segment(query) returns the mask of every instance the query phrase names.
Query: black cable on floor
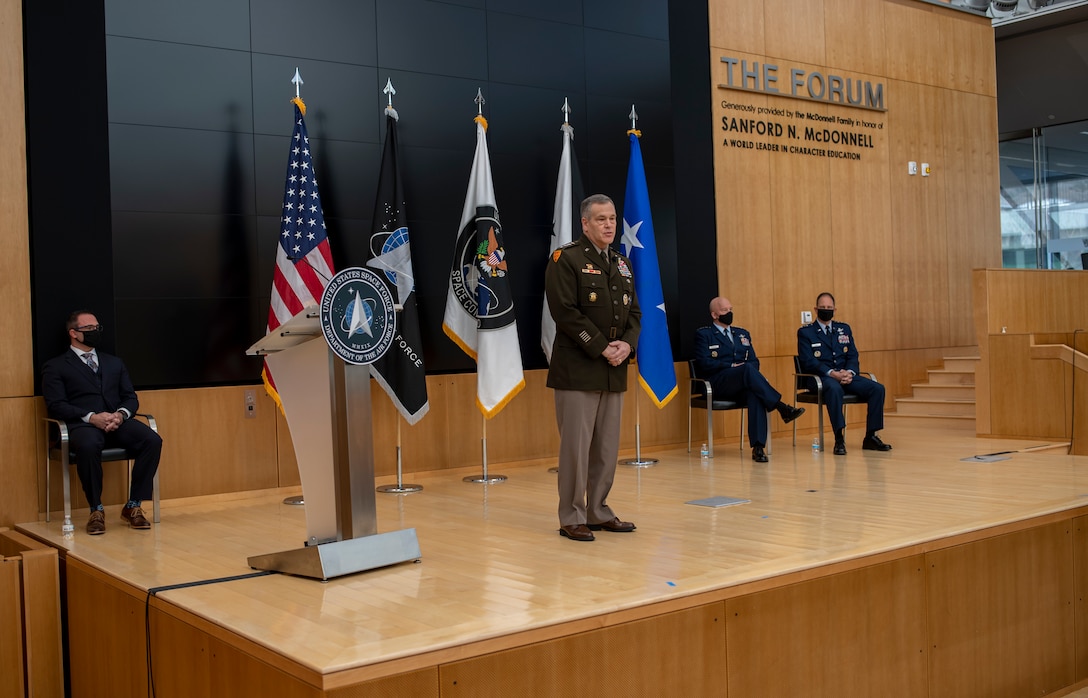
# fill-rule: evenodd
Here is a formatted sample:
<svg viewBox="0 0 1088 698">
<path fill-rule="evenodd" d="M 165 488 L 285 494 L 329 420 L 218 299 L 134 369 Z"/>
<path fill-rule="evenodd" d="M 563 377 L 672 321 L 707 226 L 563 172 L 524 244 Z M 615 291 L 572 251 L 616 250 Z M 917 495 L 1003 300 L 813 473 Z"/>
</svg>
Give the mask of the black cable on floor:
<svg viewBox="0 0 1088 698">
<path fill-rule="evenodd" d="M 277 572 L 265 570 L 247 574 L 196 581 L 164 586 L 149 588 L 145 601 L 145 644 L 148 687 L 148 694 L 150 698 L 154 698 L 155 694 L 151 645 L 149 610 L 151 597 L 160 593 L 166 591 L 239 580 L 275 574 Z"/>
</svg>

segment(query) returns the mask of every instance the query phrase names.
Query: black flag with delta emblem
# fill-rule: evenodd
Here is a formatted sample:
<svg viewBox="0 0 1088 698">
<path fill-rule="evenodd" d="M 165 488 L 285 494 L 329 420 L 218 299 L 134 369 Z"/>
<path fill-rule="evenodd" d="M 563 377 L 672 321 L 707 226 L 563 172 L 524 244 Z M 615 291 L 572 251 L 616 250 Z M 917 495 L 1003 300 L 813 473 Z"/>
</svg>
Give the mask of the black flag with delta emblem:
<svg viewBox="0 0 1088 698">
<path fill-rule="evenodd" d="M 398 167 L 397 112 L 390 107 L 387 111 L 387 130 L 383 153 L 369 249 L 369 257 L 366 266 L 379 271 L 387 282 L 399 311 L 396 316 L 397 336 L 386 354 L 371 365 L 371 373 L 388 395 L 409 424 L 415 424 L 426 414 L 429 408 L 418 315 L 405 200 Z"/>
</svg>

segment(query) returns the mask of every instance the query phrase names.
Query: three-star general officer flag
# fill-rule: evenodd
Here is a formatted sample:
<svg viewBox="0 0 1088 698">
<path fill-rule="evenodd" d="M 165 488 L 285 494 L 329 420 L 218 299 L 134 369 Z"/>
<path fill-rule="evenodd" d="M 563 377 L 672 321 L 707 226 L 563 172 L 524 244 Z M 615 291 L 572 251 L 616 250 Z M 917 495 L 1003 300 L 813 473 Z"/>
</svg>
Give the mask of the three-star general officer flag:
<svg viewBox="0 0 1088 698">
<path fill-rule="evenodd" d="M 398 164 L 397 113 L 389 106 L 386 110 L 387 129 L 381 165 L 367 265 L 384 274 L 396 304 L 401 307 L 397 319 L 397 334 L 393 346 L 379 359 L 371 365 L 370 372 L 386 392 L 404 418 L 411 424 L 418 422 L 429 410 L 420 328 L 416 300 L 406 207 Z"/>
<path fill-rule="evenodd" d="M 523 369 L 512 296 L 508 279 L 507 261 L 494 190 L 486 138 L 486 121 L 482 115 L 476 117 L 477 144 L 451 268 L 443 326 L 444 331 L 457 345 L 477 362 L 477 405 L 486 418 L 494 417 L 524 386 Z"/>
<path fill-rule="evenodd" d="M 659 408 L 663 407 L 678 393 L 677 382 L 669 338 L 664 301 L 644 167 L 637 132 L 632 130 L 628 132 L 631 147 L 623 214 L 623 231 L 621 241 L 625 254 L 631 261 L 635 279 L 635 289 L 642 312 L 642 327 L 636 355 L 640 383 Z"/>
<path fill-rule="evenodd" d="M 304 118 L 306 107 L 302 100 L 297 97 L 291 101 L 294 105 L 295 126 L 292 134 L 280 224 L 279 244 L 277 250 L 267 327 L 269 333 L 289 320 L 306 306 L 316 306 L 328 281 L 334 273 L 333 263 Z M 272 375 L 266 363 L 262 375 L 268 392 L 283 409 Z"/>
<path fill-rule="evenodd" d="M 550 252 L 572 241 L 574 234 L 581 232 L 579 205 L 583 197 L 582 188 L 577 161 L 573 155 L 572 143 L 574 138 L 574 129 L 566 121 L 561 128 L 563 135 L 563 145 L 559 169 L 553 212 L 553 230 L 550 243 Z M 556 332 L 556 326 L 545 297 L 543 305 L 541 333 L 541 346 L 549 363 Z"/>
</svg>

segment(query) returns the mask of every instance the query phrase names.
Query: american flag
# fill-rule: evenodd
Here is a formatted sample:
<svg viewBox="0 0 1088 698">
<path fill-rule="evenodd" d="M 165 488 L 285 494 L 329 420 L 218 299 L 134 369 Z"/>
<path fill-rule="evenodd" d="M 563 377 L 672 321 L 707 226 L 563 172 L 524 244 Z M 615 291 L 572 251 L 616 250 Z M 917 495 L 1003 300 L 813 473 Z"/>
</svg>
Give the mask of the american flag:
<svg viewBox="0 0 1088 698">
<path fill-rule="evenodd" d="M 291 140 L 276 259 L 267 327 L 269 333 L 289 320 L 304 308 L 317 305 L 325 286 L 334 272 L 333 264 L 304 117 L 306 107 L 300 98 L 293 99 L 295 124 Z M 270 395 L 279 403 L 279 398 L 272 375 L 266 363 L 262 376 Z"/>
</svg>

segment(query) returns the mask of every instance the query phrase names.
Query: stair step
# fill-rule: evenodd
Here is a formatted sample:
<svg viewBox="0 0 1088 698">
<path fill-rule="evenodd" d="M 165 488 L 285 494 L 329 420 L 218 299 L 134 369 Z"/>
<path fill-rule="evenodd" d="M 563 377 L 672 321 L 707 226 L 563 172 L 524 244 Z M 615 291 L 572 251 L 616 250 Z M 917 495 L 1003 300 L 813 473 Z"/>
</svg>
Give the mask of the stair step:
<svg viewBox="0 0 1088 698">
<path fill-rule="evenodd" d="M 975 376 L 974 371 L 955 371 L 943 369 L 937 370 L 927 370 L 928 384 L 953 385 L 966 384 L 975 385 Z"/>
<path fill-rule="evenodd" d="M 976 366 L 981 359 L 978 357 L 943 357 L 944 369 L 952 371 L 967 371 L 974 372 Z"/>
<path fill-rule="evenodd" d="M 924 415 L 935 416 L 962 416 L 974 418 L 975 414 L 975 400 L 930 400 L 915 398 L 896 399 L 896 410 L 898 414 Z"/>
<path fill-rule="evenodd" d="M 930 384 L 912 384 L 913 397 L 923 399 L 942 399 L 965 400 L 975 400 L 975 384 Z"/>
<path fill-rule="evenodd" d="M 976 421 L 974 417 L 951 415 L 923 415 L 892 413 L 885 413 L 885 427 L 893 427 L 901 425 L 928 427 L 943 429 L 952 429 L 968 431 L 974 433 L 976 429 Z"/>
</svg>

